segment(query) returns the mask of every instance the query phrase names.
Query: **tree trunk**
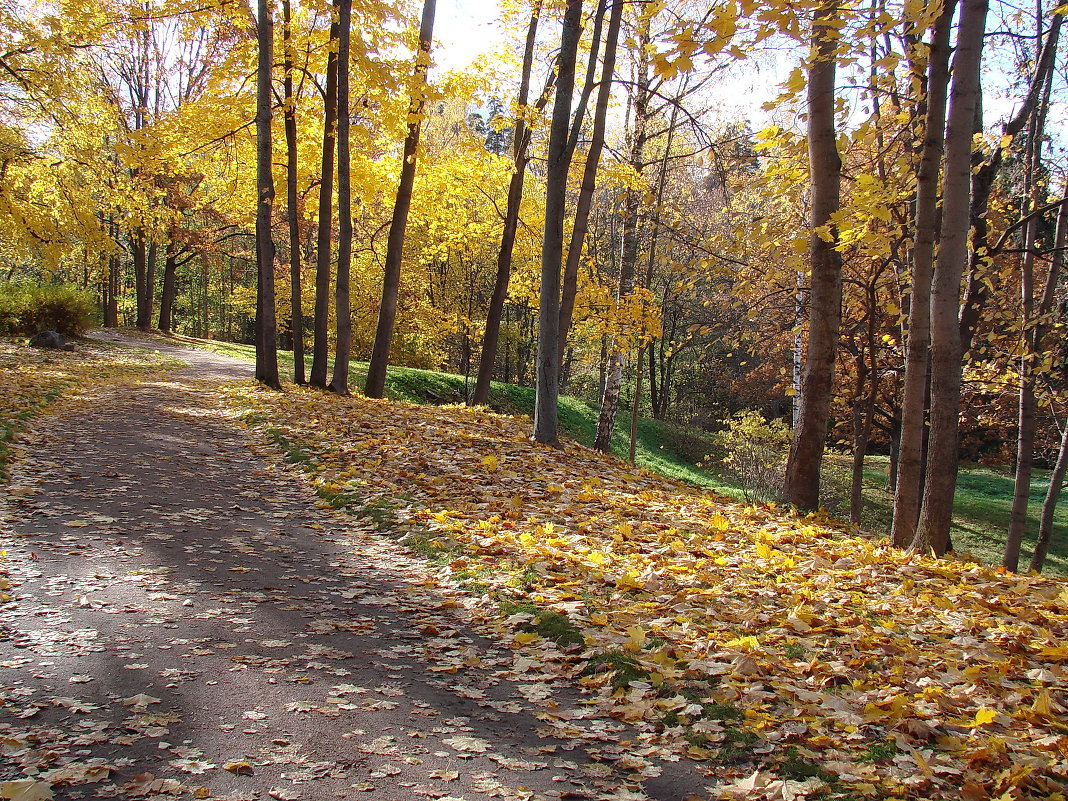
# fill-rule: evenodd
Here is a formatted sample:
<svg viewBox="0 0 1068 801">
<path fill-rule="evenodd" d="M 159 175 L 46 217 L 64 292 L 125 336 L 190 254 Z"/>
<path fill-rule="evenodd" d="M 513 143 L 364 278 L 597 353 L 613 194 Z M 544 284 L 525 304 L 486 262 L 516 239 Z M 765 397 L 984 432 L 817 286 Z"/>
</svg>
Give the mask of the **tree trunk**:
<svg viewBox="0 0 1068 801">
<path fill-rule="evenodd" d="M 147 330 L 150 326 L 150 310 L 146 310 L 145 299 L 146 294 L 147 246 L 143 229 L 139 225 L 131 234 L 131 246 L 134 269 L 136 313 L 135 323 L 136 327 L 142 330 Z"/>
<path fill-rule="evenodd" d="M 116 253 L 108 257 L 107 294 L 103 312 L 104 326 L 111 328 L 118 327 L 119 323 L 118 308 L 118 298 L 120 287 L 119 275 L 121 263 L 120 258 Z"/>
<path fill-rule="evenodd" d="M 352 334 L 350 302 L 350 273 L 353 233 L 351 199 L 350 168 L 349 55 L 352 0 L 339 0 L 339 24 L 340 30 L 338 60 L 338 174 L 339 230 L 338 257 L 335 292 L 336 335 L 334 364 L 330 390 L 340 395 L 349 395 L 348 379 Z"/>
<path fill-rule="evenodd" d="M 575 211 L 575 217 L 563 277 L 560 310 L 559 339 L 560 361 L 566 347 L 573 316 L 577 291 L 578 273 L 596 185 L 597 170 L 604 145 L 607 115 L 615 69 L 616 57 L 624 5 L 623 0 L 614 0 L 607 30 L 603 64 L 594 113 L 594 122 Z"/>
<path fill-rule="evenodd" d="M 299 218 L 297 185 L 298 167 L 297 136 L 293 83 L 292 18 L 291 0 L 282 0 L 283 18 L 284 126 L 287 154 L 287 212 L 289 235 L 291 294 L 291 308 L 290 325 L 292 334 L 293 376 L 295 384 L 306 383 L 304 351 L 304 321 L 302 308 L 301 275 L 301 242 Z"/>
<path fill-rule="evenodd" d="M 859 527 L 862 523 L 863 507 L 864 465 L 872 430 L 875 407 L 879 388 L 878 355 L 876 351 L 875 308 L 876 299 L 874 288 L 870 288 L 870 301 L 869 326 L 867 334 L 867 347 L 871 362 L 865 364 L 860 356 L 857 361 L 857 371 L 858 375 L 855 401 L 853 411 L 854 442 L 852 466 L 850 503 L 850 521 Z M 867 393 L 863 392 L 867 383 Z"/>
<path fill-rule="evenodd" d="M 1030 495 L 1030 464 L 1028 468 L 1025 494 L 1020 474 L 1020 458 L 1026 451 L 1029 464 L 1033 449 L 1034 419 L 1036 408 L 1034 366 L 1032 360 L 1047 348 L 1045 341 L 1050 329 L 1049 321 L 1064 261 L 1064 249 L 1068 238 L 1068 201 L 1059 207 L 1053 256 L 1039 305 L 1036 324 L 1031 332 L 1026 332 L 1025 353 L 1021 360 L 1020 427 L 1016 483 L 1009 533 L 1006 544 L 1003 566 L 1011 570 L 1018 569 L 1019 552 L 1026 520 L 1026 510 Z M 1041 571 L 1045 558 L 1052 527 L 1052 520 L 1064 474 L 1065 446 L 1063 440 L 1041 515 L 1039 535 L 1029 569 Z M 1025 421 L 1028 429 L 1028 443 L 1023 445 Z M 1068 422 L 1066 422 L 1066 436 L 1068 436 Z M 1068 192 L 1063 199 L 1068 200 Z"/>
<path fill-rule="evenodd" d="M 500 330 L 510 278 L 511 264 L 518 225 L 528 159 L 527 152 L 529 137 L 526 121 L 526 114 L 536 38 L 542 5 L 540 0 L 536 0 L 528 26 L 517 106 L 518 113 L 513 136 L 513 158 L 514 166 L 509 185 L 503 233 L 498 254 L 496 280 L 487 313 L 478 374 L 474 391 L 470 401 L 471 406 L 485 404 L 488 400 L 498 347 Z"/>
<path fill-rule="evenodd" d="M 837 149 L 834 114 L 837 35 L 831 24 L 837 17 L 838 4 L 832 1 L 821 4 L 814 14 L 808 88 L 809 113 L 808 132 L 811 183 L 811 208 L 809 324 L 808 349 L 802 384 L 799 416 L 786 469 L 785 496 L 787 501 L 803 509 L 816 509 L 819 503 L 820 469 L 826 439 L 841 314 L 841 255 L 837 249 L 838 233 L 832 219 L 840 205 L 841 160 Z"/>
<path fill-rule="evenodd" d="M 534 439 L 539 443 L 554 444 L 558 441 L 558 404 L 560 359 L 559 332 L 560 283 L 563 254 L 564 222 L 569 161 L 567 149 L 578 46 L 581 35 L 582 0 L 568 0 L 563 21 L 560 50 L 557 61 L 557 85 L 548 146 L 546 173 L 546 199 L 540 287 L 536 391 L 534 417 Z"/>
<path fill-rule="evenodd" d="M 612 337 L 604 386 L 602 394 L 594 449 L 610 454 L 622 382 L 624 351 L 618 337 Z M 622 304 L 633 291 L 634 269 L 638 253 L 638 223 L 641 200 L 636 189 L 628 189 L 624 205 L 625 224 L 620 264 L 620 271 L 616 302 Z"/>
<path fill-rule="evenodd" d="M 926 419 L 930 338 L 930 298 L 937 219 L 940 164 L 943 149 L 952 23 L 956 2 L 950 0 L 934 24 L 929 58 L 926 101 L 927 105 L 921 158 L 918 169 L 915 203 L 915 227 L 905 374 L 901 407 L 901 423 L 891 538 L 894 545 L 907 548 L 912 542 L 919 513 L 923 474 L 923 442 Z"/>
<path fill-rule="evenodd" d="M 118 297 L 120 290 L 120 279 L 121 257 L 116 253 L 108 256 L 108 270 L 106 280 L 106 290 L 103 308 L 103 321 L 104 327 L 117 327 L 119 323 L 118 312 Z M 109 234 L 117 246 L 118 238 L 118 226 L 112 217 L 109 221 Z"/>
<path fill-rule="evenodd" d="M 1035 366 L 1044 338 L 1043 318 L 1050 311 L 1057 280 L 1057 255 L 1051 267 L 1037 318 L 1034 318 L 1034 269 L 1040 217 L 1031 217 L 1023 228 L 1023 255 L 1020 278 L 1021 298 L 1021 352 L 1018 368 L 1019 384 L 1017 450 L 1013 499 L 1002 564 L 1007 570 L 1016 571 L 1019 565 L 1020 551 L 1027 525 L 1033 466 L 1033 457 L 1037 406 Z M 1028 131 L 1026 155 L 1025 198 L 1021 212 L 1024 217 L 1039 207 L 1043 198 L 1043 189 L 1040 178 L 1045 122 L 1051 88 L 1051 74 L 1043 77 L 1043 100 L 1035 108 Z M 1039 19 L 1039 36 L 1043 24 Z M 1050 38 L 1058 34 L 1055 28 Z"/>
<path fill-rule="evenodd" d="M 177 258 L 172 239 L 166 250 L 158 328 L 164 333 L 171 333 L 173 326 L 172 316 L 175 293 Z"/>
<path fill-rule="evenodd" d="M 146 330 L 151 328 L 151 320 L 153 316 L 156 267 L 158 252 L 158 244 L 152 240 L 148 246 L 145 275 L 145 296 L 143 302 L 142 310 L 148 323 L 142 328 Z"/>
<path fill-rule="evenodd" d="M 1035 572 L 1042 572 L 1052 537 L 1054 515 L 1064 483 L 1065 475 L 1068 470 L 1068 420 L 1066 420 L 1055 466 L 1050 476 L 1048 490 L 1042 507 L 1039 530 L 1034 552 L 1028 570 Z"/>
<path fill-rule="evenodd" d="M 988 222 L 989 200 L 997 177 L 1003 164 L 1003 147 L 997 146 L 986 161 L 979 152 L 973 154 L 972 202 L 971 218 L 972 245 L 967 284 L 959 321 L 962 354 L 966 354 L 971 346 L 982 311 L 990 297 L 991 290 L 988 269 L 991 256 L 988 239 Z M 1016 137 L 1023 129 L 1036 107 L 1048 76 L 1054 67 L 1060 29 L 1064 19 L 1062 14 L 1053 14 L 1050 28 L 1029 84 L 1027 96 L 1014 117 L 1002 125 L 1002 139 Z M 974 132 L 982 133 L 982 97 L 979 91 Z"/>
<path fill-rule="evenodd" d="M 324 108 L 324 127 L 318 213 L 318 224 L 316 248 L 315 297 L 313 328 L 313 351 L 309 384 L 325 389 L 327 382 L 329 344 L 329 299 L 331 276 L 334 160 L 336 137 L 338 72 L 337 43 L 340 33 L 336 18 L 330 25 Z"/>
<path fill-rule="evenodd" d="M 397 310 L 400 283 L 402 253 L 416 170 L 416 157 L 421 127 L 436 5 L 436 0 L 424 0 L 419 36 L 419 51 L 416 58 L 415 73 L 407 136 L 404 144 L 401 174 L 387 242 L 382 293 L 374 343 L 365 386 L 365 394 L 372 398 L 382 398 L 384 393 L 390 346 Z"/>
<path fill-rule="evenodd" d="M 932 550 L 940 556 L 948 549 L 958 463 L 958 432 L 962 361 L 959 319 L 962 274 L 968 259 L 968 241 L 970 209 L 971 148 L 979 83 L 979 73 L 988 3 L 984 0 L 963 0 L 953 64 L 953 72 L 945 145 L 942 216 L 939 247 L 933 271 L 931 301 L 931 398 L 930 431 L 925 485 L 919 520 L 912 547 L 922 552 Z"/>
<path fill-rule="evenodd" d="M 646 16 L 641 22 L 637 36 L 638 56 L 635 66 L 636 77 L 633 98 L 634 126 L 630 141 L 629 163 L 638 175 L 642 174 L 650 113 L 650 61 L 646 44 L 650 41 L 649 20 Z M 635 271 L 638 259 L 640 222 L 642 198 L 638 189 L 630 186 L 625 193 L 623 217 L 624 230 L 620 256 L 620 269 L 616 302 L 621 306 L 633 292 Z M 612 441 L 619 404 L 624 362 L 623 344 L 618 335 L 612 337 L 609 362 L 601 403 L 594 448 L 606 453 L 611 452 Z M 617 11 L 614 4 L 613 15 Z"/>
<path fill-rule="evenodd" d="M 272 389 L 280 389 L 280 385 L 277 357 L 274 272 L 274 244 L 271 233 L 272 212 L 275 191 L 272 171 L 271 104 L 271 84 L 273 61 L 273 24 L 268 0 L 258 0 L 258 29 L 257 109 L 256 122 L 257 179 L 258 204 L 256 218 L 257 288 L 256 338 L 256 379 Z"/>
</svg>

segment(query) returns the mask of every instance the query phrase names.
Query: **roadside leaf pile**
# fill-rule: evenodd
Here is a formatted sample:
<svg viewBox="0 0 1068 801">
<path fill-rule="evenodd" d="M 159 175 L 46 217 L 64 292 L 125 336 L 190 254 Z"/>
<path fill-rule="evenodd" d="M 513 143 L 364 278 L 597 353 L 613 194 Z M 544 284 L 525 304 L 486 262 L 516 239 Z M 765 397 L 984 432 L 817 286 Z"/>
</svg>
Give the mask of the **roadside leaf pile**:
<svg viewBox="0 0 1068 801">
<path fill-rule="evenodd" d="M 79 343 L 74 351 L 48 350 L 29 347 L 19 340 L 0 339 L 0 456 L 0 480 L 5 476 L 11 456 L 11 441 L 28 420 L 61 395 L 75 390 L 81 392 L 110 383 L 142 376 L 179 365 L 177 361 L 147 350 L 123 348 L 92 342 Z"/>
<path fill-rule="evenodd" d="M 778 508 L 745 506 L 654 475 L 570 443 L 557 450 L 527 441 L 528 422 L 480 410 L 429 407 L 332 396 L 300 388 L 280 395 L 243 386 L 229 390 L 231 402 L 270 432 L 311 474 L 322 497 L 380 521 L 383 530 L 399 533 L 498 613 L 515 645 L 551 670 L 574 676 L 617 716 L 639 728 L 642 740 L 706 761 L 723 797 L 788 799 L 824 795 L 855 798 L 1062 799 L 1068 768 L 1068 674 L 1068 583 L 902 553 L 878 541 L 849 536 L 822 517 L 797 518 Z M 561 732 L 569 724 L 544 715 Z"/>
</svg>

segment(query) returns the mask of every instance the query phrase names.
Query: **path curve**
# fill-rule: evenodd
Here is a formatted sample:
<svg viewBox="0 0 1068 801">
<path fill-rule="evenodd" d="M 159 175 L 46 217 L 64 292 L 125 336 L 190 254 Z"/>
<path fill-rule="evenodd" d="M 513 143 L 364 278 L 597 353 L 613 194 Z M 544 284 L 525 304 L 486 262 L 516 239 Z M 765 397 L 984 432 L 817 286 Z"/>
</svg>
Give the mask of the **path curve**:
<svg viewBox="0 0 1068 801">
<path fill-rule="evenodd" d="M 462 596 L 437 582 L 424 563 L 354 519 L 322 506 L 301 476 L 270 446 L 239 426 L 217 400 L 219 382 L 252 378 L 252 365 L 237 359 L 152 340 L 145 345 L 188 362 L 191 367 L 128 387 L 100 391 L 90 404 L 58 405 L 22 439 L 27 456 L 15 465 L 2 511 L 0 537 L 15 600 L 0 607 L 0 779 L 41 780 L 58 798 L 367 799 L 681 799 L 703 787 L 690 764 L 658 761 L 657 748 L 629 740 L 628 730 L 584 704 L 573 688 L 486 634 L 470 617 Z M 134 336 L 109 332 L 100 338 L 136 345 Z"/>
</svg>

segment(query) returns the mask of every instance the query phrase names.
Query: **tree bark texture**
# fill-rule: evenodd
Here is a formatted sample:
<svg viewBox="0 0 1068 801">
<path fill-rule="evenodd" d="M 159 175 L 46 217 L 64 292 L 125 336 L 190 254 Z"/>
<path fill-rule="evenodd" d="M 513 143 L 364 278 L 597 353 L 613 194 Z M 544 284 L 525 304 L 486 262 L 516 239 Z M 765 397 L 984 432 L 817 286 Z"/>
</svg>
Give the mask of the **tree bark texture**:
<svg viewBox="0 0 1068 801">
<path fill-rule="evenodd" d="M 832 24 L 838 13 L 837 2 L 825 2 L 814 12 L 808 88 L 808 133 L 811 185 L 810 288 L 808 306 L 808 345 L 801 392 L 800 409 L 786 470 L 785 500 L 803 509 L 815 509 L 819 506 L 820 468 L 826 440 L 841 315 L 842 279 L 842 257 L 836 248 L 838 236 L 832 217 L 840 208 L 841 160 L 837 149 L 834 112 L 837 37 Z"/>
<path fill-rule="evenodd" d="M 513 172 L 510 178 L 502 238 L 498 253 L 496 278 L 487 313 L 478 374 L 470 405 L 485 404 L 488 400 L 497 355 L 500 331 L 510 278 L 512 257 L 517 232 L 528 158 L 529 133 L 526 121 L 531 74 L 542 3 L 538 0 L 532 10 L 526 36 L 520 85 L 517 102 L 517 115 L 513 138 Z"/>
<path fill-rule="evenodd" d="M 923 474 L 923 444 L 926 422 L 930 335 L 930 299 L 938 209 L 940 165 L 945 137 L 945 123 L 952 24 L 956 1 L 948 0 L 933 28 L 928 65 L 926 102 L 927 107 L 921 156 L 917 174 L 912 271 L 905 371 L 901 405 L 901 432 L 898 447 L 898 463 L 891 537 L 893 545 L 907 548 L 912 542 L 919 513 Z"/>
<path fill-rule="evenodd" d="M 349 88 L 349 56 L 352 0 L 339 0 L 338 103 L 338 202 L 339 224 L 338 258 L 335 289 L 335 308 L 336 322 L 335 355 L 330 390 L 341 395 L 349 395 L 348 376 L 351 351 L 352 332 L 350 302 L 350 274 L 353 233 L 350 176 L 351 170 Z"/>
<path fill-rule="evenodd" d="M 568 0 L 564 16 L 557 65 L 556 91 L 547 153 L 545 222 L 542 251 L 534 424 L 534 440 L 541 443 L 554 444 L 558 441 L 558 403 L 560 366 L 559 329 L 560 286 L 563 255 L 564 222 L 569 161 L 567 148 L 578 46 L 581 35 L 582 0 Z"/>
<path fill-rule="evenodd" d="M 963 0 L 954 57 L 945 145 L 941 236 L 933 273 L 931 299 L 931 411 L 926 477 L 919 520 L 912 547 L 922 552 L 933 551 L 940 556 L 947 551 L 959 457 L 958 436 L 962 359 L 959 320 L 962 275 L 968 260 L 968 241 L 970 214 L 971 150 L 979 83 L 979 74 L 988 4 L 985 0 Z"/>
<path fill-rule="evenodd" d="M 585 239 L 589 224 L 589 217 L 596 186 L 596 177 L 604 144 L 607 115 L 615 69 L 616 58 L 623 11 L 623 0 L 614 0 L 609 18 L 600 83 L 595 104 L 593 126 L 575 210 L 575 216 L 563 276 L 559 326 L 560 360 L 562 360 L 572 322 L 577 291 L 578 273 Z"/>
<path fill-rule="evenodd" d="M 410 108 L 411 118 L 403 150 L 403 159 L 400 179 L 387 241 L 382 292 L 375 337 L 365 385 L 365 394 L 372 398 L 381 398 L 384 393 L 390 346 L 397 312 L 403 247 L 416 170 L 416 159 L 421 127 L 436 5 L 436 0 L 424 0 L 419 37 L 419 51 L 416 58 L 413 92 Z"/>
<path fill-rule="evenodd" d="M 177 255 L 175 251 L 175 243 L 170 241 L 165 254 L 163 279 L 158 327 L 163 333 L 171 333 L 173 326 L 173 308 L 176 292 L 176 285 Z"/>
<path fill-rule="evenodd" d="M 135 324 L 140 330 L 147 330 L 150 326 L 151 309 L 145 303 L 147 280 L 147 245 L 143 228 L 138 226 L 131 235 L 131 246 L 134 269 L 136 313 Z"/>
<path fill-rule="evenodd" d="M 1054 516 L 1065 479 L 1065 475 L 1068 470 L 1068 421 L 1066 419 L 1056 462 L 1049 479 L 1049 484 L 1041 512 L 1039 530 L 1035 548 L 1029 566 L 1029 571 L 1042 572 L 1052 538 Z"/>
<path fill-rule="evenodd" d="M 290 301 L 290 325 L 292 334 L 293 366 L 293 377 L 296 384 L 306 384 L 304 346 L 304 322 L 302 306 L 301 269 L 301 245 L 297 185 L 298 166 L 297 133 L 293 79 L 294 66 L 292 48 L 292 0 L 282 0 L 283 18 L 283 61 L 284 133 L 286 142 L 287 162 L 287 219 L 288 223 L 291 290 Z"/>
<path fill-rule="evenodd" d="M 650 115 L 650 60 L 647 44 L 650 40 L 649 21 L 646 17 L 640 24 L 637 36 L 639 53 L 635 67 L 636 78 L 633 93 L 633 129 L 630 134 L 629 163 L 637 174 L 641 175 L 645 165 L 644 161 Z M 633 292 L 635 272 L 639 254 L 639 236 L 641 225 L 642 191 L 630 186 L 625 193 L 623 204 L 623 238 L 620 255 L 620 270 L 616 299 L 621 306 Z M 593 448 L 610 454 L 620 399 L 624 361 L 623 342 L 615 335 L 610 344 L 608 365 Z M 577 280 L 577 261 L 574 272 Z"/>
<path fill-rule="evenodd" d="M 256 379 L 273 389 L 280 389 L 280 385 L 277 357 L 274 272 L 275 249 L 271 233 L 272 212 L 275 192 L 272 170 L 272 139 L 271 135 L 272 107 L 271 83 L 273 63 L 273 23 L 268 0 L 258 0 L 258 52 L 256 133 L 258 201 L 256 219 L 257 285 L 256 342 Z"/>
<path fill-rule="evenodd" d="M 1002 564 L 1007 570 L 1016 571 L 1019 565 L 1020 551 L 1027 526 L 1032 477 L 1037 402 L 1036 389 L 1036 361 L 1040 354 L 1045 333 L 1043 322 L 1052 304 L 1058 273 L 1056 259 L 1051 266 L 1046 287 L 1035 316 L 1034 291 L 1034 277 L 1040 218 L 1033 215 L 1023 227 L 1023 255 L 1020 272 L 1021 308 L 1021 353 L 1018 365 L 1019 394 L 1018 399 L 1017 453 L 1014 481 L 1014 493 Z M 1035 106 L 1028 129 L 1025 163 L 1026 181 L 1025 198 L 1021 213 L 1025 217 L 1036 210 L 1044 198 L 1041 177 L 1045 124 L 1051 89 L 1051 73 L 1042 77 L 1043 89 L 1041 102 Z M 1054 28 L 1050 37 L 1055 41 L 1059 28 Z M 1039 20 L 1040 31 L 1044 21 Z"/>
<path fill-rule="evenodd" d="M 330 27 L 324 106 L 324 128 L 318 210 L 318 223 L 316 247 L 315 298 L 313 326 L 313 349 L 309 383 L 313 386 L 325 388 L 327 384 L 327 376 L 329 345 L 329 327 L 332 239 L 334 160 L 336 143 L 338 63 L 336 46 L 341 31 L 336 17 Z"/>
</svg>

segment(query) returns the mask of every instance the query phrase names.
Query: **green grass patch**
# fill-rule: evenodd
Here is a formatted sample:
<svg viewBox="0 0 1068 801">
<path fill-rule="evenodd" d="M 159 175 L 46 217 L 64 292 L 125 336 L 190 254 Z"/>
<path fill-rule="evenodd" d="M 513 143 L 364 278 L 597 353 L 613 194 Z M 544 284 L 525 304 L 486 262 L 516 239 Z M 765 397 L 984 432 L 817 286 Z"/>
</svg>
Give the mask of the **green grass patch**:
<svg viewBox="0 0 1068 801">
<path fill-rule="evenodd" d="M 983 466 L 965 462 L 960 467 L 954 501 L 954 517 L 951 534 L 956 551 L 960 554 L 968 554 L 987 564 L 1000 564 L 1006 532 L 1009 524 L 1014 486 L 1013 476 L 1008 468 Z M 866 457 L 864 528 L 873 532 L 880 533 L 889 531 L 893 507 L 893 495 L 887 490 L 888 458 L 883 456 Z M 1025 568 L 1029 561 L 1037 535 L 1038 520 L 1049 484 L 1049 471 L 1036 469 L 1033 474 L 1029 504 L 1029 521 L 1023 542 L 1021 563 Z M 1055 575 L 1068 575 L 1068 537 L 1057 536 L 1068 527 L 1068 509 L 1062 502 L 1054 515 L 1054 535 L 1047 558 L 1045 573 Z"/>
<path fill-rule="evenodd" d="M 713 449 L 711 437 L 695 429 L 664 421 L 641 418 L 637 426 L 636 464 L 665 476 L 731 495 L 739 492 L 712 471 L 698 465 Z M 474 377 L 414 368 L 389 366 L 384 394 L 388 399 L 427 405 L 463 404 L 474 389 Z M 562 433 L 587 446 L 592 446 L 595 438 L 598 413 L 596 408 L 575 397 L 561 395 L 559 403 L 559 424 Z M 532 416 L 535 398 L 534 388 L 492 381 L 488 404 L 489 409 L 505 414 Z M 250 345 L 177 337 L 173 341 L 253 362 L 256 353 Z M 621 458 L 626 458 L 629 451 L 629 415 L 621 409 L 613 439 L 613 452 Z M 353 361 L 350 367 L 350 390 L 360 392 L 366 379 L 367 362 Z M 292 380 L 293 360 L 291 351 L 278 351 L 279 365 L 283 380 Z"/>
<path fill-rule="evenodd" d="M 632 681 L 649 681 L 651 677 L 650 673 L 644 668 L 631 656 L 621 651 L 608 651 L 590 658 L 582 672 L 583 676 L 591 676 L 601 672 L 612 672 L 610 683 L 616 689 L 626 689 Z"/>
<path fill-rule="evenodd" d="M 831 783 L 835 781 L 835 775 L 823 769 L 813 760 L 802 755 L 795 746 L 787 748 L 782 762 L 778 764 L 777 772 L 783 779 L 801 782 L 811 778 L 816 778 L 826 783 Z"/>
<path fill-rule="evenodd" d="M 566 616 L 553 610 L 540 608 L 530 603 L 505 600 L 500 602 L 500 612 L 507 617 L 518 614 L 530 615 L 532 620 L 520 624 L 519 629 L 526 632 L 535 633 L 565 648 L 574 645 L 582 645 L 585 641 L 581 631 L 574 626 Z"/>
<path fill-rule="evenodd" d="M 897 755 L 899 750 L 896 743 L 892 739 L 887 741 L 871 743 L 866 752 L 859 761 L 875 763 L 880 762 L 887 762 L 891 760 Z"/>
</svg>

